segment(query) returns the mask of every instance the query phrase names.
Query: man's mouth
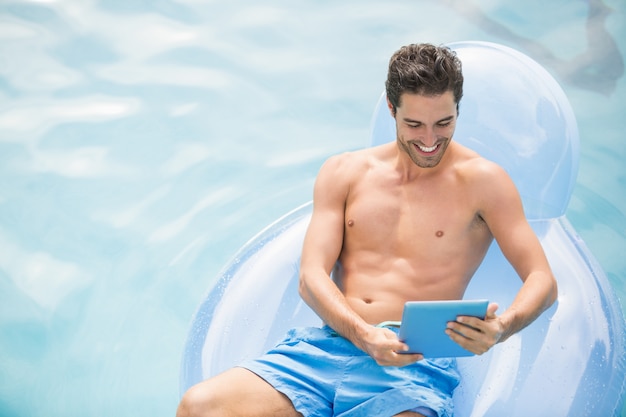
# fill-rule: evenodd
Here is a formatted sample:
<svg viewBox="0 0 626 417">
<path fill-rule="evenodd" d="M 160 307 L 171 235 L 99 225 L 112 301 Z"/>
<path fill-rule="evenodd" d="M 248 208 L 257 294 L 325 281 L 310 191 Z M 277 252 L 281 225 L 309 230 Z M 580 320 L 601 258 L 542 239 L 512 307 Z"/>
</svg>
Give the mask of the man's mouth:
<svg viewBox="0 0 626 417">
<path fill-rule="evenodd" d="M 438 149 L 439 145 L 440 144 L 436 144 L 431 147 L 427 147 L 422 145 L 416 144 L 416 147 L 423 153 L 433 153 Z"/>
</svg>

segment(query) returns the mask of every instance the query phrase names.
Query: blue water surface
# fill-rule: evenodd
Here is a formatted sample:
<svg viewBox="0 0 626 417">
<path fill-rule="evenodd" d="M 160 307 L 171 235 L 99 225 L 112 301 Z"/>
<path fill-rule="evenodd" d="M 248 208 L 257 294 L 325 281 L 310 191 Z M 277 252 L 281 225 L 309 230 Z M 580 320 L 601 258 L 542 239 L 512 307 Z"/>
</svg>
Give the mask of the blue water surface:
<svg viewBox="0 0 626 417">
<path fill-rule="evenodd" d="M 312 184 L 321 163 L 331 154 L 368 146 L 370 117 L 383 86 L 388 58 L 402 44 L 424 41 L 442 43 L 464 40 L 486 40 L 516 48 L 538 61 L 560 82 L 575 110 L 581 137 L 580 171 L 567 216 L 607 273 L 622 303 L 626 298 L 626 176 L 624 55 L 626 51 L 626 4 L 621 0 L 529 0 L 517 3 L 504 0 L 388 0 L 300 1 L 112 0 L 0 0 L 0 416 L 173 416 L 178 402 L 178 378 L 182 350 L 191 317 L 219 270 L 247 240 L 275 219 L 310 199 Z"/>
</svg>

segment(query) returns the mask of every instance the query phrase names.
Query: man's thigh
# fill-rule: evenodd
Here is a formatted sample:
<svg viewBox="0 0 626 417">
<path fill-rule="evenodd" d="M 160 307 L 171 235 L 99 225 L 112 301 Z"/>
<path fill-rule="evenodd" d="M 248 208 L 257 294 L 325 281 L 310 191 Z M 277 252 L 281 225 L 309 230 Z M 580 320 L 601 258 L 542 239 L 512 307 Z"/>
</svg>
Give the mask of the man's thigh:
<svg viewBox="0 0 626 417">
<path fill-rule="evenodd" d="M 244 416 L 257 417 L 265 416 L 288 417 L 301 417 L 302 415 L 295 410 L 290 400 L 283 394 L 279 392 L 259 376 L 244 368 L 233 368 L 225 372 L 198 384 L 193 387 L 183 396 L 177 416 L 184 417 L 191 416 L 196 417 L 209 416 Z"/>
</svg>

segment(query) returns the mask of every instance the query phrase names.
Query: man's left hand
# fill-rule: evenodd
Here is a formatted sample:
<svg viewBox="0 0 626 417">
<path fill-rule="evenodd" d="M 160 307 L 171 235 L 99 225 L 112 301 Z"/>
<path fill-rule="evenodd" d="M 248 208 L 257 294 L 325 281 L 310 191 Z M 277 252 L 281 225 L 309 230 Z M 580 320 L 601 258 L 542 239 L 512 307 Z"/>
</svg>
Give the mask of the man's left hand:
<svg viewBox="0 0 626 417">
<path fill-rule="evenodd" d="M 488 306 L 486 315 L 484 320 L 475 317 L 467 316 L 459 316 L 456 321 L 449 322 L 446 332 L 451 339 L 467 350 L 478 355 L 484 354 L 493 346 L 500 341 L 504 332 L 503 325 L 496 314 L 498 307 L 497 303 L 492 303 Z"/>
</svg>

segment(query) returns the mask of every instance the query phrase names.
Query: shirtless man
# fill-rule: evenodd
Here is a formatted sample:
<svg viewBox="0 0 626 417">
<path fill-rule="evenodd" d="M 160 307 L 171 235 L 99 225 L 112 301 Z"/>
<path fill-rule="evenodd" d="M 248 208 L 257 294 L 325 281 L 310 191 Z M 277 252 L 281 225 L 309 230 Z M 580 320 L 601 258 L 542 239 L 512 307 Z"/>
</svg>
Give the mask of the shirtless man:
<svg viewBox="0 0 626 417">
<path fill-rule="evenodd" d="M 182 399 L 177 417 L 194 416 L 447 416 L 452 416 L 452 393 L 459 380 L 454 359 L 424 359 L 421 355 L 401 353 L 407 349 L 392 329 L 374 326 L 386 320 L 400 320 L 405 301 L 460 299 L 494 238 L 524 283 L 511 306 L 497 316 L 497 304 L 490 304 L 485 320 L 464 316 L 449 324 L 448 336 L 465 348 L 480 355 L 528 325 L 556 300 L 557 286 L 540 243 L 524 217 L 521 200 L 513 183 L 503 169 L 453 140 L 463 82 L 460 61 L 448 48 L 422 44 L 403 47 L 391 57 L 386 85 L 389 108 L 398 129 L 396 142 L 330 157 L 320 170 L 314 189 L 314 210 L 304 243 L 300 275 L 300 296 L 324 321 L 325 327 L 292 330 L 283 342 L 258 361 L 251 361 L 192 387 Z"/>
</svg>

